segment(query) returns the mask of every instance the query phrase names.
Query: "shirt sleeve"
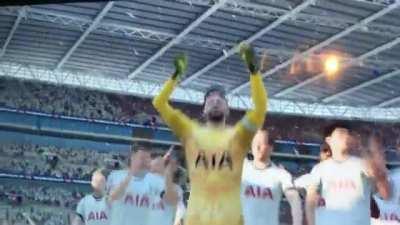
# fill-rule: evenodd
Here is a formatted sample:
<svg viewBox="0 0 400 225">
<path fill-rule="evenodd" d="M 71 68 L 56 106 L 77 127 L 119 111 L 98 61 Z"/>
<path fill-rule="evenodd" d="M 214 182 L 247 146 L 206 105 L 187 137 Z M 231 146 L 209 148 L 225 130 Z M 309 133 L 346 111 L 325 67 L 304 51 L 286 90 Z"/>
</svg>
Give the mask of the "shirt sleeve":
<svg viewBox="0 0 400 225">
<path fill-rule="evenodd" d="M 114 182 L 113 180 L 115 176 L 115 173 L 113 172 L 111 172 L 107 178 L 106 185 L 106 190 L 107 194 L 111 194 L 109 193 L 113 190 L 114 186 Z"/>
<path fill-rule="evenodd" d="M 262 127 L 264 123 L 266 111 L 267 111 L 267 93 L 262 80 L 261 74 L 258 73 L 250 76 L 251 94 L 252 100 L 254 105 L 253 109 L 248 111 L 242 119 L 235 125 L 236 133 L 236 137 L 239 142 L 243 145 L 245 151 L 248 151 L 247 147 L 250 146 L 251 141 L 256 131 Z"/>
<path fill-rule="evenodd" d="M 183 190 L 182 189 L 179 185 L 175 186 L 177 187 L 178 197 L 179 197 L 179 201 L 183 201 Z"/>
<path fill-rule="evenodd" d="M 76 210 L 76 214 L 80 217 L 83 222 L 85 221 L 85 201 L 86 197 L 84 197 L 84 198 L 80 200 L 77 206 Z"/>
<path fill-rule="evenodd" d="M 160 115 L 163 120 L 177 137 L 183 142 L 191 132 L 195 123 L 179 110 L 173 108 L 168 102 L 171 95 L 178 81 L 173 79 L 169 79 L 165 84 L 162 89 L 159 95 L 153 99 L 153 105 Z"/>
<path fill-rule="evenodd" d="M 179 221 L 183 219 L 186 211 L 186 208 L 184 202 L 183 195 L 183 191 L 179 186 L 178 188 L 179 200 L 177 205 L 176 216 L 175 221 Z"/>
<path fill-rule="evenodd" d="M 358 166 L 360 170 L 360 174 L 365 185 L 368 185 L 371 189 L 371 191 L 374 195 L 378 191 L 373 183 L 373 178 L 371 177 L 371 173 L 369 169 L 368 170 L 369 164 L 368 166 L 368 161 L 364 159 L 354 158 L 352 159 L 354 160 L 358 160 L 356 165 Z"/>
<path fill-rule="evenodd" d="M 311 175 L 309 174 L 305 174 L 301 176 L 294 180 L 294 184 L 296 188 L 302 188 L 306 189 L 308 187 L 310 183 L 310 179 Z"/>
<path fill-rule="evenodd" d="M 186 210 L 186 208 L 183 202 L 184 201 L 179 201 L 177 206 L 176 217 L 178 220 L 182 220 L 184 217 Z"/>
<path fill-rule="evenodd" d="M 399 202 L 400 196 L 400 179 L 399 174 L 395 174 L 391 173 L 389 176 L 389 180 L 392 193 L 392 195 L 391 200 L 397 204 L 400 204 L 400 200 Z"/>
<path fill-rule="evenodd" d="M 147 192 L 153 197 L 159 199 L 157 198 L 161 199 L 164 197 L 165 193 L 165 180 L 164 178 L 161 180 L 156 179 L 151 173 L 147 173 L 144 179 L 144 185 L 146 185 Z"/>
<path fill-rule="evenodd" d="M 283 191 L 294 188 L 293 179 L 291 174 L 287 171 L 283 169 L 282 168 L 280 174 L 280 178 L 281 186 Z"/>
<path fill-rule="evenodd" d="M 370 173 L 368 169 L 368 164 L 367 160 L 363 159 L 358 159 L 360 164 L 359 167 L 360 165 L 360 169 L 363 174 L 368 177 L 371 175 L 369 175 Z"/>
<path fill-rule="evenodd" d="M 319 187 L 320 186 L 322 181 L 321 178 L 321 164 L 317 164 L 316 167 L 315 165 L 311 171 L 309 178 L 309 186 L 315 187 Z"/>
</svg>

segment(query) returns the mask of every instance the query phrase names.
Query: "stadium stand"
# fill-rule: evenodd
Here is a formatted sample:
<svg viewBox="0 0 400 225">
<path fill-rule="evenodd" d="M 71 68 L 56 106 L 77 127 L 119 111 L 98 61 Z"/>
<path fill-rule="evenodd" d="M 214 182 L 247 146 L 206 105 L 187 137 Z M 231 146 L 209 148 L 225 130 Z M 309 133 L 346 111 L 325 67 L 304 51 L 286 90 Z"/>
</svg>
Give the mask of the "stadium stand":
<svg viewBox="0 0 400 225">
<path fill-rule="evenodd" d="M 48 137 L 43 135 L 41 145 L 26 137 L 22 143 L 1 143 L 0 148 L 0 177 L 7 177 L 11 180 L 36 180 L 36 186 L 28 187 L 6 182 L 0 188 L 0 202 L 2 206 L 0 220 L 7 221 L 7 225 L 18 225 L 27 224 L 26 214 L 39 224 L 57 225 L 68 224 L 69 217 L 77 202 L 84 192 L 67 190 L 57 187 L 49 188 L 44 180 L 71 183 L 73 187 L 80 182 L 86 183 L 86 187 L 92 171 L 97 168 L 119 169 L 126 166 L 128 151 L 100 150 L 95 147 L 62 147 L 44 143 Z M 113 122 L 121 126 L 134 125 L 144 125 L 140 127 L 133 127 L 133 136 L 142 139 L 158 154 L 165 152 L 171 144 L 165 143 L 166 134 L 171 136 L 160 119 L 156 115 L 149 99 L 108 94 L 92 91 L 68 88 L 28 82 L 11 80 L 3 80 L 0 84 L 0 112 L 9 110 L 13 110 L 22 115 L 35 115 L 42 118 L 42 112 L 55 118 L 49 122 L 55 124 L 60 116 L 66 116 L 71 121 L 79 120 L 88 123 L 96 124 L 105 131 L 109 130 L 108 122 Z M 321 128 L 332 122 L 325 119 L 292 117 L 275 115 L 268 115 L 266 126 L 276 139 L 275 146 L 274 160 L 286 168 L 296 177 L 308 172 L 316 162 L 319 152 L 319 145 L 322 141 Z M 378 124 L 356 121 L 351 121 L 360 129 L 368 128 L 385 134 L 386 159 L 391 162 L 399 162 L 399 157 L 395 150 L 400 147 L 400 141 L 398 137 L 400 127 L 389 124 Z M 194 118 L 201 118 L 199 106 L 179 103 L 174 103 L 177 107 Z M 282 224 L 290 224 L 290 219 L 287 202 L 283 201 L 281 215 Z M 233 110 L 230 124 L 237 120 L 243 115 L 242 111 Z M 186 167 L 181 153 L 179 154 L 181 167 Z M 187 180 L 183 179 L 181 186 L 187 186 Z M 65 146 L 69 146 L 67 139 L 65 139 Z M 67 137 L 61 136 L 57 138 L 61 140 Z M 152 142 L 162 142 L 155 146 Z M 162 135 L 158 129 L 162 127 Z M 61 124 L 57 129 L 63 129 Z M 129 132 L 122 135 L 131 135 Z M 66 125 L 70 121 L 64 121 Z"/>
</svg>

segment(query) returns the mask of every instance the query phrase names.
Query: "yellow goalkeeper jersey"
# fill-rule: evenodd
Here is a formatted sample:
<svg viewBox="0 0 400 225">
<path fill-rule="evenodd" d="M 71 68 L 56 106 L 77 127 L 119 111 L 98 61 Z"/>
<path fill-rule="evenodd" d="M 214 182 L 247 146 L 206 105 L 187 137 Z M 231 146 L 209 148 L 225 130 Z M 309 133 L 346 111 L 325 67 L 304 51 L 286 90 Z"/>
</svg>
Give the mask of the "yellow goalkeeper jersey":
<svg viewBox="0 0 400 225">
<path fill-rule="evenodd" d="M 168 101 L 173 89 L 177 85 L 177 81 L 173 79 L 167 81 L 159 95 L 154 98 L 153 104 L 165 122 L 177 136 L 184 147 L 191 186 L 191 191 L 185 218 L 185 225 L 243 225 L 242 210 L 240 200 L 240 194 L 242 167 L 244 158 L 250 146 L 251 141 L 257 129 L 261 127 L 264 122 L 267 105 L 267 94 L 260 74 L 255 74 L 250 77 L 252 99 L 254 104 L 254 109 L 247 112 L 243 119 L 234 126 L 230 127 L 219 128 L 202 125 L 195 121 L 190 119 L 180 111 L 172 108 Z"/>
</svg>

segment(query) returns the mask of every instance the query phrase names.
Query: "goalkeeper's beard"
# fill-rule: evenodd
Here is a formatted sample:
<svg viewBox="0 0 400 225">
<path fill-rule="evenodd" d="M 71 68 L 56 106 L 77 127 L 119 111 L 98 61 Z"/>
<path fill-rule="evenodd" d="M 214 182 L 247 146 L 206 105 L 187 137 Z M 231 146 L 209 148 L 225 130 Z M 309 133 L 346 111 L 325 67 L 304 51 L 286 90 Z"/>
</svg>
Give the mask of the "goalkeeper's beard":
<svg viewBox="0 0 400 225">
<path fill-rule="evenodd" d="M 207 120 L 212 123 L 216 124 L 220 124 L 224 122 L 225 121 L 225 117 L 224 113 L 220 112 L 210 112 L 207 116 Z"/>
</svg>

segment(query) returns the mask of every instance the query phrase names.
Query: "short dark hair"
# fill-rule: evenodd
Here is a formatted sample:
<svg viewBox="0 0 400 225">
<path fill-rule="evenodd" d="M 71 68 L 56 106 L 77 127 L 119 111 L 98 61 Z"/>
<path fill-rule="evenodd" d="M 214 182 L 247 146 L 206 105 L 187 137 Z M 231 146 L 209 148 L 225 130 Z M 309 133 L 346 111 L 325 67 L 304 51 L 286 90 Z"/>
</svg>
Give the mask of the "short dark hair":
<svg viewBox="0 0 400 225">
<path fill-rule="evenodd" d="M 331 136 L 335 129 L 341 128 L 344 129 L 348 129 L 346 130 L 351 131 L 353 130 L 351 126 L 351 125 L 348 124 L 343 122 L 336 122 L 334 123 L 329 125 L 325 127 L 323 132 L 324 138 L 327 137 Z"/>
<path fill-rule="evenodd" d="M 130 153 L 128 158 L 127 156 L 128 164 L 129 166 L 131 163 L 131 159 L 133 155 L 140 151 L 149 152 L 147 153 L 151 154 L 151 150 L 149 149 L 152 149 L 148 147 L 145 145 L 140 144 L 136 145 L 133 145 L 132 144 Z"/>
<path fill-rule="evenodd" d="M 151 152 L 151 145 L 146 143 L 138 143 L 140 144 L 135 144 L 131 146 L 131 154 L 129 155 L 133 155 L 135 153 L 140 151 Z"/>
<path fill-rule="evenodd" d="M 99 173 L 106 177 L 109 175 L 110 171 L 105 168 L 96 168 L 92 170 L 91 173 L 91 174 L 98 173 Z"/>
<path fill-rule="evenodd" d="M 382 144 L 384 144 L 384 136 L 380 130 L 373 130 L 375 131 L 371 131 L 371 138 L 375 138 L 376 140 Z"/>
<path fill-rule="evenodd" d="M 216 92 L 222 97 L 225 99 L 226 99 L 225 97 L 226 93 L 225 88 L 221 85 L 211 85 L 206 91 L 204 97 L 204 102 L 203 107 L 205 103 L 208 96 L 215 92 Z"/>
<path fill-rule="evenodd" d="M 320 146 L 320 152 L 324 152 L 329 153 L 331 154 L 331 150 L 329 145 L 325 142 L 323 142 Z"/>
<path fill-rule="evenodd" d="M 274 146 L 275 140 L 274 136 L 270 133 L 272 132 L 268 132 L 268 140 L 267 140 L 269 145 Z"/>
<path fill-rule="evenodd" d="M 358 133 L 359 135 L 361 145 L 365 148 L 369 148 L 369 141 L 372 140 L 376 141 L 379 145 L 383 146 L 385 145 L 383 135 L 380 131 L 369 129 L 371 128 L 362 128 L 364 129 L 359 129 Z"/>
<path fill-rule="evenodd" d="M 158 152 L 151 152 L 151 159 L 156 159 L 156 158 L 164 156 L 160 153 Z"/>
</svg>

